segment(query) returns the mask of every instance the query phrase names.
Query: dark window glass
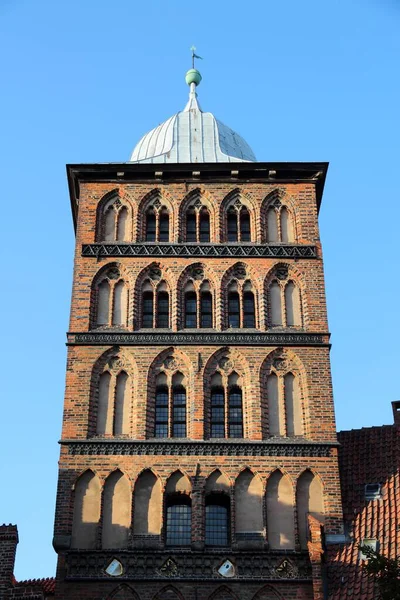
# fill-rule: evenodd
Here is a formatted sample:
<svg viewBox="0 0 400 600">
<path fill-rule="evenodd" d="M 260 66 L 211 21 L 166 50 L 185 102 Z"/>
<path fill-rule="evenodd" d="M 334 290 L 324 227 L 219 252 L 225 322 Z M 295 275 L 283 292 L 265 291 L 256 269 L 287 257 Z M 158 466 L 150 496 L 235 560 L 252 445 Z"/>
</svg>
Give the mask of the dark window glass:
<svg viewBox="0 0 400 600">
<path fill-rule="evenodd" d="M 173 504 L 167 507 L 166 539 L 166 545 L 171 546 L 186 546 L 191 544 L 191 508 L 190 504 Z"/>
<path fill-rule="evenodd" d="M 255 328 L 255 309 L 254 296 L 252 292 L 248 291 L 249 292 L 244 292 L 243 297 L 244 328 Z"/>
<path fill-rule="evenodd" d="M 228 241 L 229 242 L 237 242 L 238 240 L 238 233 L 237 214 L 236 210 L 233 208 L 228 209 L 227 219 Z"/>
<path fill-rule="evenodd" d="M 151 241 L 151 242 L 156 240 L 156 216 L 153 210 L 147 212 L 146 217 L 146 241 Z"/>
<path fill-rule="evenodd" d="M 233 386 L 229 391 L 228 414 L 228 423 L 229 431 L 228 438 L 243 438 L 243 426 L 242 403 L 242 393 L 241 389 L 237 386 Z"/>
<path fill-rule="evenodd" d="M 186 389 L 182 386 L 176 386 L 173 390 L 173 429 L 172 433 L 173 437 L 186 437 Z"/>
<path fill-rule="evenodd" d="M 225 410 L 224 391 L 222 387 L 216 387 L 211 389 L 211 427 L 210 438 L 225 438 Z"/>
<path fill-rule="evenodd" d="M 168 437 L 168 390 L 167 386 L 158 386 L 156 389 L 155 416 L 155 437 L 162 438 Z"/>
<path fill-rule="evenodd" d="M 142 328 L 153 328 L 153 291 L 147 291 L 143 293 L 142 304 Z"/>
<path fill-rule="evenodd" d="M 159 241 L 162 242 L 168 242 L 169 240 L 169 215 L 167 211 L 166 210 L 162 210 L 160 214 L 159 223 Z"/>
<path fill-rule="evenodd" d="M 250 215 L 247 209 L 243 207 L 240 213 L 240 233 L 241 241 L 249 241 L 251 240 L 250 229 Z"/>
<path fill-rule="evenodd" d="M 157 300 L 157 317 L 156 326 L 159 328 L 169 328 L 169 294 L 166 292 L 159 292 Z"/>
<path fill-rule="evenodd" d="M 210 240 L 210 219 L 209 214 L 207 209 L 203 208 L 200 212 L 200 242 L 209 242 Z"/>
<path fill-rule="evenodd" d="M 205 543 L 209 546 L 224 546 L 228 545 L 229 533 L 229 499 L 224 496 L 220 497 L 216 496 L 212 496 L 206 499 L 206 513 L 205 536 Z"/>
<path fill-rule="evenodd" d="M 187 292 L 185 295 L 185 328 L 197 328 L 197 298 L 195 292 Z"/>
<path fill-rule="evenodd" d="M 202 292 L 200 301 L 201 305 L 201 328 L 212 328 L 212 296 L 210 292 Z"/>
<path fill-rule="evenodd" d="M 186 241 L 189 242 L 196 242 L 197 240 L 196 229 L 196 215 L 194 211 L 189 211 L 187 212 L 186 221 Z"/>
<path fill-rule="evenodd" d="M 239 294 L 236 292 L 230 292 L 228 296 L 228 326 L 232 328 L 240 328 L 240 311 Z"/>
</svg>

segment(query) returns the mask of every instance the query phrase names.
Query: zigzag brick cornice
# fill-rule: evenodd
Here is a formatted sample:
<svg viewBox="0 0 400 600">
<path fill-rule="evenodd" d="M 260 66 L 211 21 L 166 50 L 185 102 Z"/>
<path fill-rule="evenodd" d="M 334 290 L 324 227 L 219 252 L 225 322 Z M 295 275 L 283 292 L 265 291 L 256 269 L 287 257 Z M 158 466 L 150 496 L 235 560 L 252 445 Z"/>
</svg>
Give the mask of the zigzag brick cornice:
<svg viewBox="0 0 400 600">
<path fill-rule="evenodd" d="M 154 257 L 207 257 L 224 258 L 228 257 L 265 258 L 282 258 L 286 259 L 313 258 L 318 258 L 317 247 L 312 245 L 289 245 L 281 244 L 277 245 L 255 244 L 246 245 L 240 244 L 191 244 L 127 243 L 115 243 L 107 244 L 100 243 L 96 244 L 82 244 L 82 257 L 141 257 L 145 256 Z"/>
<path fill-rule="evenodd" d="M 236 575 L 228 581 L 308 581 L 312 579 L 311 566 L 308 555 L 304 552 L 296 552 L 292 551 L 282 552 L 273 551 L 241 552 L 233 551 L 227 548 L 225 551 L 221 549 L 215 552 L 175 551 L 170 552 L 151 550 L 147 551 L 131 550 L 111 552 L 103 551 L 70 551 L 66 554 L 67 570 L 67 580 L 110 580 L 195 580 L 224 580 L 218 573 L 218 569 L 227 558 L 234 563 Z M 114 557 L 123 565 L 123 574 L 117 578 L 108 576 L 105 570 L 108 564 Z"/>
<path fill-rule="evenodd" d="M 206 333 L 196 332 L 192 333 L 172 332 L 160 333 L 96 331 L 97 332 L 79 333 L 71 332 L 67 334 L 68 338 L 67 345 L 130 345 L 134 346 L 165 345 L 219 345 L 272 346 L 329 346 L 329 334 L 307 333 L 300 332 L 290 333 L 270 333 L 266 332 L 238 333 Z"/>
<path fill-rule="evenodd" d="M 189 456 L 253 456 L 300 457 L 320 457 L 325 458 L 330 456 L 332 448 L 338 446 L 336 442 L 328 443 L 307 442 L 303 440 L 291 441 L 268 441 L 262 442 L 244 441 L 240 442 L 216 441 L 189 441 L 169 440 L 165 441 L 143 440 L 139 441 L 135 440 L 108 439 L 106 440 L 97 438 L 88 440 L 65 439 L 60 441 L 60 445 L 67 445 L 70 455 L 107 455 L 120 456 L 129 455 L 144 456 L 148 455 Z"/>
</svg>

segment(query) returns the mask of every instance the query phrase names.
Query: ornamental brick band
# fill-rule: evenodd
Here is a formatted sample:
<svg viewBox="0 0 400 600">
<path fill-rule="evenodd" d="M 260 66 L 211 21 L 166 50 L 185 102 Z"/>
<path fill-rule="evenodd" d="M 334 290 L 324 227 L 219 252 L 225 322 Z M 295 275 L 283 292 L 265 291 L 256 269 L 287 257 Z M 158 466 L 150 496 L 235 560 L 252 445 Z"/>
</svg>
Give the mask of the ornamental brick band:
<svg viewBox="0 0 400 600">
<path fill-rule="evenodd" d="M 187 551 L 173 552 L 152 550 L 150 561 L 148 552 L 137 550 L 133 553 L 128 551 L 107 552 L 101 551 L 91 551 L 67 552 L 66 557 L 68 568 L 66 580 L 91 579 L 111 579 L 104 570 L 108 563 L 115 557 L 122 565 L 124 570 L 122 576 L 118 577 L 118 582 L 125 579 L 136 580 L 171 580 L 175 579 L 184 580 L 221 580 L 218 569 L 223 561 L 228 556 L 235 565 L 236 571 L 235 581 L 240 580 L 274 581 L 297 580 L 311 580 L 312 576 L 309 558 L 306 552 L 271 552 L 265 553 L 261 551 L 244 553 L 220 549 L 215 552 L 201 552 Z"/>
<path fill-rule="evenodd" d="M 82 244 L 82 257 L 140 257 L 144 256 L 155 257 L 175 256 L 184 257 L 221 257 L 274 258 L 296 259 L 301 258 L 318 258 L 316 246 L 306 245 L 264 245 L 251 244 L 247 245 L 235 244 L 225 244 L 221 245 L 213 244 L 163 244 L 151 243 L 147 244 L 139 243 L 124 243 L 100 244 Z"/>
<path fill-rule="evenodd" d="M 328 346 L 328 334 L 288 333 L 275 334 L 269 333 L 198 333 L 155 333 L 133 332 L 122 333 L 110 332 L 92 332 L 90 333 L 68 333 L 68 340 L 67 345 L 131 345 L 137 346 L 144 345 L 215 345 L 274 346 Z"/>
<path fill-rule="evenodd" d="M 332 448 L 337 447 L 336 443 L 324 444 L 305 442 L 261 442 L 257 443 L 251 442 L 209 442 L 174 441 L 162 442 L 158 441 L 104 440 L 93 439 L 91 440 L 62 440 L 60 445 L 68 445 L 69 455 L 112 455 L 116 456 L 135 455 L 202 456 L 271 456 L 294 457 L 311 457 L 326 458 L 331 456 Z"/>
</svg>

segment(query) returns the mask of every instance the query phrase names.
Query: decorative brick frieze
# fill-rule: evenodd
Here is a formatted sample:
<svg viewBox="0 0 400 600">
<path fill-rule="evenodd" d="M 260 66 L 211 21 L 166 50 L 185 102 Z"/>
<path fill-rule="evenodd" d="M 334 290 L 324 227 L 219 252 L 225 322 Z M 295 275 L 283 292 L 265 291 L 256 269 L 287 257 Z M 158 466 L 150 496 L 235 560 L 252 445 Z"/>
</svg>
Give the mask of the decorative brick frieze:
<svg viewBox="0 0 400 600">
<path fill-rule="evenodd" d="M 106 244 L 99 243 L 95 244 L 82 244 L 82 257 L 89 257 L 197 257 L 224 258 L 228 257 L 267 258 L 283 258 L 287 259 L 312 258 L 318 258 L 317 247 L 312 245 L 289 245 L 281 244 L 277 245 L 263 244 L 194 244 L 127 243 L 116 243 Z"/>
<path fill-rule="evenodd" d="M 144 456 L 148 455 L 189 456 L 237 456 L 306 457 L 329 458 L 332 454 L 332 449 L 338 445 L 334 443 L 290 442 L 262 442 L 258 443 L 248 442 L 222 442 L 209 441 L 205 442 L 185 441 L 143 441 L 121 440 L 101 440 L 97 439 L 85 440 L 73 440 L 63 439 L 60 444 L 68 446 L 69 455 L 105 455 L 122 456 L 131 455 Z"/>
<path fill-rule="evenodd" d="M 73 551 L 66 554 L 67 573 L 66 580 L 94 580 L 98 579 L 131 580 L 210 580 L 225 581 L 218 572 L 219 567 L 227 558 L 235 565 L 235 581 L 255 580 L 260 581 L 311 580 L 311 566 L 307 552 L 278 551 L 238 552 L 218 548 L 214 551 L 196 552 L 187 550 L 157 551 L 148 552 L 137 550 L 133 553 L 128 551 Z M 107 566 L 114 557 L 122 564 L 123 574 L 117 578 L 110 577 L 105 571 Z"/>
<path fill-rule="evenodd" d="M 118 345 L 122 346 L 179 345 L 208 345 L 273 346 L 328 346 L 329 334 L 301 333 L 202 333 L 197 331 L 192 333 L 162 333 L 128 332 L 124 333 L 118 332 L 103 332 L 77 333 L 68 333 L 68 340 L 67 345 Z"/>
</svg>

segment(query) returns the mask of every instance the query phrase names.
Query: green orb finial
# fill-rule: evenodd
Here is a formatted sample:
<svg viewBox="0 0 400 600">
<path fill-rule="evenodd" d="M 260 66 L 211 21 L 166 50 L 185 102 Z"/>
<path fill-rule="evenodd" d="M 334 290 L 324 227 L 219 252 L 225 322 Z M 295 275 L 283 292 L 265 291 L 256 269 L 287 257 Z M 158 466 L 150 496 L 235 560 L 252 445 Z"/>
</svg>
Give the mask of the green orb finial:
<svg viewBox="0 0 400 600">
<path fill-rule="evenodd" d="M 193 83 L 195 83 L 197 87 L 200 83 L 202 79 L 202 77 L 200 73 L 197 69 L 191 68 L 193 69 L 188 70 L 185 76 L 186 83 L 190 86 Z"/>
</svg>

